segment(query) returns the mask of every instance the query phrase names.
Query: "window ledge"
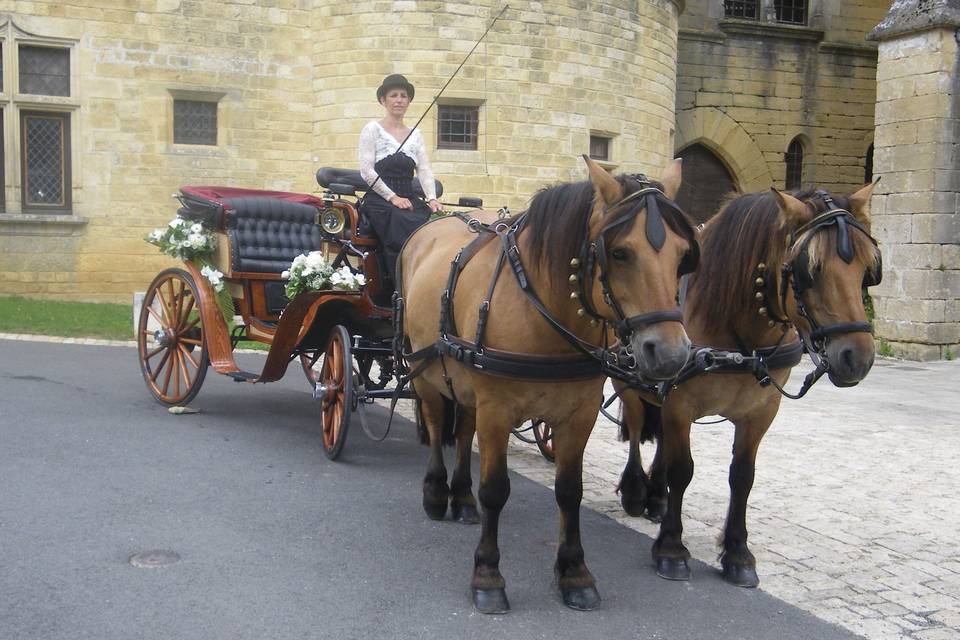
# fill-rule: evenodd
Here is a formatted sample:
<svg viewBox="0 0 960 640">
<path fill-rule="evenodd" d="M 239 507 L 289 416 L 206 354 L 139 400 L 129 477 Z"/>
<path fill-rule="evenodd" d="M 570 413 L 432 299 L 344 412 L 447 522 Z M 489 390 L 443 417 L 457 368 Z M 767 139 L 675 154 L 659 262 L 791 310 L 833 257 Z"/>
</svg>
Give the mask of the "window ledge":
<svg viewBox="0 0 960 640">
<path fill-rule="evenodd" d="M 58 236 L 72 236 L 79 235 L 83 227 L 88 223 L 88 219 L 71 214 L 58 215 L 25 213 L 19 214 L 0 213 L 0 235 Z"/>
<path fill-rule="evenodd" d="M 733 35 L 761 37 L 773 37 L 815 42 L 823 40 L 825 31 L 807 26 L 764 22 L 748 20 L 725 19 L 718 22 L 718 27 L 722 32 Z"/>
</svg>

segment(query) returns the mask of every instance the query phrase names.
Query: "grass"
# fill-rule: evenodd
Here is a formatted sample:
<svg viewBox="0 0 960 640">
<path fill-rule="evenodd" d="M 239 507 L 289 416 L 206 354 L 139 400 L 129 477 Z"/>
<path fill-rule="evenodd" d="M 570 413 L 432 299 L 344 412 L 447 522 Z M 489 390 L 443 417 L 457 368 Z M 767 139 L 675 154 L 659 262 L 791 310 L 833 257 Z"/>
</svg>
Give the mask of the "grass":
<svg viewBox="0 0 960 640">
<path fill-rule="evenodd" d="M 132 306 L 127 304 L 67 302 L 40 300 L 9 296 L 0 296 L 0 332 L 119 340 L 130 340 L 134 339 L 132 323 Z"/>
</svg>

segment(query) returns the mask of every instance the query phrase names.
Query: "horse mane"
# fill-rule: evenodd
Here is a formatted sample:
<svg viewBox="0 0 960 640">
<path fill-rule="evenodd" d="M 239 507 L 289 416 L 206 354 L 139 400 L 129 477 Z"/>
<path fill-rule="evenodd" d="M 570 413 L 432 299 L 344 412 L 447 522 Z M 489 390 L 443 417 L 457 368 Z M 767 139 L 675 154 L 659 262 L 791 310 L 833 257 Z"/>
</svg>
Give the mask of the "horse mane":
<svg viewBox="0 0 960 640">
<path fill-rule="evenodd" d="M 587 235 L 587 221 L 593 212 L 595 189 L 590 180 L 551 186 L 540 190 L 531 198 L 523 228 L 527 237 L 527 248 L 532 264 L 541 264 L 551 276 L 552 286 L 566 286 L 571 258 L 578 257 Z M 696 243 L 696 236 L 691 222 L 685 215 L 666 207 L 661 207 L 661 216 L 670 229 L 688 241 L 692 248 Z M 622 188 L 623 197 L 642 189 L 642 184 L 629 176 L 621 175 L 615 177 Z M 604 238 L 608 246 L 618 238 L 630 232 L 636 221 L 631 224 L 619 225 L 608 231 Z M 642 198 L 630 202 L 633 213 L 643 207 L 644 203 Z M 627 213 L 622 209 L 606 211 L 607 217 L 615 212 L 619 216 Z M 649 184 L 663 191 L 663 184 L 650 180 Z"/>
<path fill-rule="evenodd" d="M 687 303 L 693 314 L 708 314 L 714 326 L 732 328 L 743 314 L 754 313 L 757 268 L 760 263 L 766 264 L 764 291 L 769 302 L 778 300 L 777 275 L 784 261 L 788 236 L 793 230 L 782 224 L 776 199 L 771 191 L 735 196 L 704 227 L 700 235 L 701 257 L 699 269 L 692 275 L 688 287 Z M 822 262 L 823 258 L 838 250 L 836 229 L 832 227 L 825 233 L 817 233 L 806 246 L 811 275 Z M 856 255 L 867 264 L 873 264 L 880 257 L 876 248 L 865 234 L 850 230 Z M 813 190 L 790 194 L 804 202 L 816 215 L 827 211 L 827 206 Z M 851 206 L 848 196 L 831 195 L 836 206 L 849 211 Z"/>
</svg>

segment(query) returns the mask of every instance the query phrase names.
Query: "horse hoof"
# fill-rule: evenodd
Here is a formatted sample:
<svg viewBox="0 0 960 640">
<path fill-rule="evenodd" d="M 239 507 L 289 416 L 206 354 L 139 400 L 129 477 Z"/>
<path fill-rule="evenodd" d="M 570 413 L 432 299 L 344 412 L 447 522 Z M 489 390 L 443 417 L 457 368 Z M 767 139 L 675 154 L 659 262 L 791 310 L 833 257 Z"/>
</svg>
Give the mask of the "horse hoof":
<svg viewBox="0 0 960 640">
<path fill-rule="evenodd" d="M 686 581 L 690 580 L 691 572 L 686 559 L 682 558 L 658 558 L 656 561 L 656 571 L 657 575 L 668 580 L 681 581 Z"/>
<path fill-rule="evenodd" d="M 424 500 L 423 505 L 424 510 L 430 519 L 435 520 L 443 520 L 445 517 L 447 509 L 447 505 L 446 501 L 435 503 Z"/>
<path fill-rule="evenodd" d="M 451 511 L 451 515 L 453 519 L 463 524 L 473 525 L 480 523 L 480 518 L 478 510 L 474 505 L 464 504 L 459 504 L 451 503 L 450 507 Z"/>
<path fill-rule="evenodd" d="M 735 586 L 747 588 L 756 588 L 759 584 L 759 578 L 754 567 L 730 564 L 722 564 L 722 576 L 725 581 Z"/>
<path fill-rule="evenodd" d="M 599 607 L 601 599 L 597 590 L 595 587 L 580 587 L 576 588 L 561 588 L 561 594 L 564 604 L 568 607 L 575 610 L 584 611 L 594 610 Z"/>
<path fill-rule="evenodd" d="M 628 516 L 635 517 L 643 517 L 646 506 L 645 501 L 641 500 L 628 499 L 625 495 L 621 494 L 621 505 L 624 511 Z"/>
<path fill-rule="evenodd" d="M 645 517 L 650 521 L 656 523 L 662 522 L 667 510 L 667 505 L 666 501 L 652 500 L 648 500 L 646 507 L 646 512 Z"/>
<path fill-rule="evenodd" d="M 486 614 L 504 614 L 510 612 L 510 607 L 504 588 L 484 589 L 472 588 L 472 595 L 474 606 L 478 612 Z"/>
</svg>

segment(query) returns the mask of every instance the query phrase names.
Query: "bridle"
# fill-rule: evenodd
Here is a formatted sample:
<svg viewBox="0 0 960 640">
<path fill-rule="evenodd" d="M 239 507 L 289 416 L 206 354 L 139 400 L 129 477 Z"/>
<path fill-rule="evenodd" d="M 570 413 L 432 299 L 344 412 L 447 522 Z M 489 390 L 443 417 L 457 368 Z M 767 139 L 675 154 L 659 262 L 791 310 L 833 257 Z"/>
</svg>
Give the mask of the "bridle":
<svg viewBox="0 0 960 640">
<path fill-rule="evenodd" d="M 837 253 L 847 264 L 851 263 L 855 255 L 851 233 L 852 228 L 864 234 L 876 247 L 877 243 L 866 228 L 847 210 L 837 206 L 832 197 L 823 189 L 815 192 L 829 209 L 791 232 L 788 237 L 786 256 L 790 256 L 781 267 L 780 298 L 782 313 L 786 314 L 787 295 L 792 291 L 798 314 L 806 320 L 811 330 L 808 334 L 795 327 L 817 369 L 807 377 L 815 376 L 810 384 L 831 369 L 825 353 L 828 338 L 835 335 L 860 332 L 873 333 L 873 325 L 869 322 L 846 322 L 822 325 L 818 323 L 803 301 L 803 294 L 813 287 L 814 280 L 810 270 L 807 248 L 815 234 L 832 226 L 837 228 Z M 877 262 L 865 271 L 862 287 L 874 286 L 881 282 L 882 272 L 880 252 L 877 248 Z M 809 385 L 805 381 L 801 396 Z M 787 319 L 777 319 L 787 325 Z"/>
<path fill-rule="evenodd" d="M 585 233 L 586 240 L 582 246 L 579 257 L 571 261 L 571 266 L 579 268 L 572 280 L 578 287 L 577 296 L 584 312 L 598 322 L 608 322 L 594 307 L 590 293 L 595 273 L 599 268 L 599 281 L 604 302 L 613 310 L 616 320 L 614 327 L 621 344 L 626 344 L 631 333 L 638 328 L 662 322 L 682 322 L 682 313 L 679 308 L 671 311 L 658 311 L 628 317 L 611 289 L 605 237 L 609 231 L 634 220 L 641 210 L 646 209 L 645 233 L 648 241 L 658 253 L 667 239 L 661 207 L 665 207 L 683 215 L 676 203 L 669 199 L 662 190 L 652 185 L 650 180 L 643 174 L 634 174 L 626 177 L 636 182 L 640 188 L 604 208 L 604 213 L 613 219 L 602 227 L 595 240 L 589 242 L 589 233 Z M 694 240 L 678 268 L 678 277 L 695 270 L 699 260 L 699 247 Z M 616 214 L 609 213 L 629 204 L 634 204 L 624 212 Z M 589 226 L 589 216 L 584 224 Z"/>
</svg>

